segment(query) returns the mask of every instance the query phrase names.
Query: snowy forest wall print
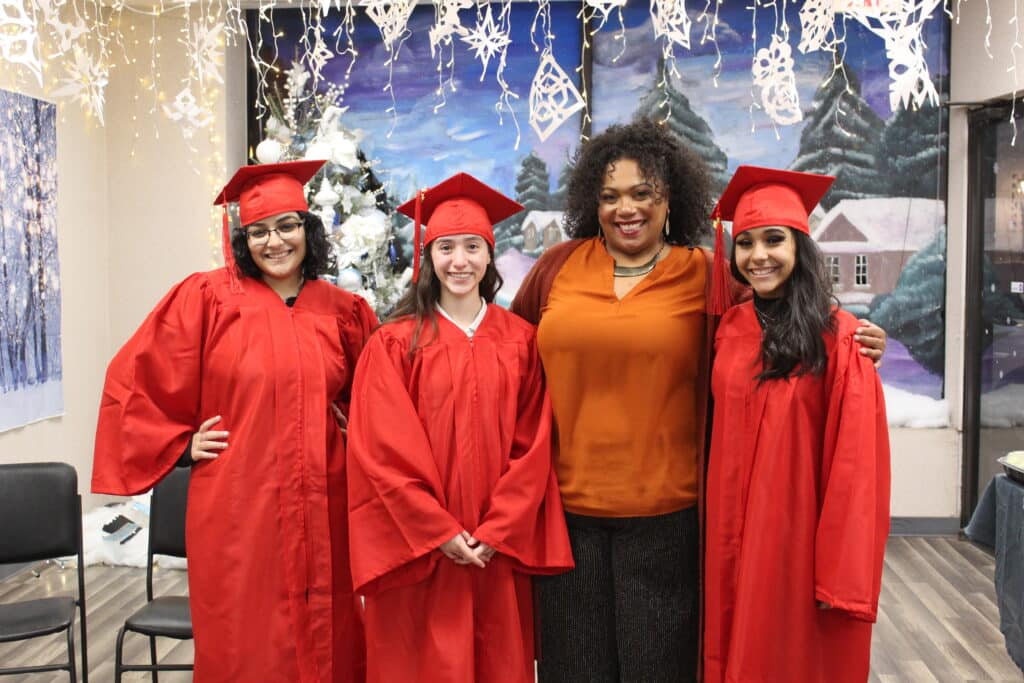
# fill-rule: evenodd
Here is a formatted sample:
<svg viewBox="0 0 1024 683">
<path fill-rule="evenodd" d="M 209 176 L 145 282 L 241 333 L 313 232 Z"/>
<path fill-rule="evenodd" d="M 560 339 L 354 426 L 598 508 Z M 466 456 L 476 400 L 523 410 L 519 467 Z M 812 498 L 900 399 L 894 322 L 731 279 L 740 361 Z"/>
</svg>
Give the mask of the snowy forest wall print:
<svg viewBox="0 0 1024 683">
<path fill-rule="evenodd" d="M 591 36 L 589 53 L 581 50 L 581 2 L 552 2 L 552 26 L 559 65 L 577 79 L 588 68 L 592 78 L 585 90 L 593 133 L 643 115 L 665 122 L 707 161 L 719 191 L 739 164 L 751 164 L 837 175 L 837 181 L 811 219 L 812 230 L 827 259 L 837 297 L 844 307 L 885 327 L 890 338 L 883 368 L 891 424 L 924 427 L 946 425 L 949 410 L 944 402 L 945 180 L 948 124 L 944 106 L 892 111 L 885 41 L 854 20 L 845 22 L 842 51 L 800 53 L 800 3 L 775 4 L 767 10 L 758 3 L 723 3 L 718 6 L 717 43 L 703 41 L 699 7 L 692 12 L 690 49 L 675 48 L 675 61 L 666 62 L 661 42 L 654 37 L 649 2 L 630 0 Z M 524 124 L 518 148 L 508 116 L 498 123 L 494 78 L 480 79 L 480 65 L 467 50 L 456 48 L 453 87 L 439 99 L 437 70 L 427 38 L 435 17 L 429 7 L 417 7 L 397 60 L 387 64 L 378 30 L 364 15 L 354 25 L 360 61 L 350 74 L 344 73 L 345 54 L 327 85 L 344 89 L 345 124 L 364 131 L 361 149 L 396 204 L 421 187 L 464 169 L 517 199 L 527 210 L 497 227 L 497 264 L 506 282 L 498 301 L 507 304 L 534 261 L 547 246 L 565 239 L 561 224 L 564 188 L 586 116 L 566 121 L 548 141 L 540 141 Z M 751 76 L 757 53 L 781 33 L 789 37 L 800 121 L 785 126 L 774 123 Z M 941 7 L 923 23 L 928 69 L 941 98 L 948 99 L 949 22 Z M 540 56 L 519 38 L 510 49 L 505 78 L 524 99 Z M 300 14 L 275 11 L 278 58 L 283 75 L 303 30 Z M 512 31 L 526 36 L 535 11 L 534 3 L 512 3 Z M 463 24 L 473 25 L 472 10 L 463 10 Z"/>
<path fill-rule="evenodd" d="M 61 305 L 56 223 L 57 204 L 56 132 L 55 105 L 0 89 L 0 320 L 4 334 L 0 343 L 0 432 L 63 413 L 61 345 Z"/>
</svg>

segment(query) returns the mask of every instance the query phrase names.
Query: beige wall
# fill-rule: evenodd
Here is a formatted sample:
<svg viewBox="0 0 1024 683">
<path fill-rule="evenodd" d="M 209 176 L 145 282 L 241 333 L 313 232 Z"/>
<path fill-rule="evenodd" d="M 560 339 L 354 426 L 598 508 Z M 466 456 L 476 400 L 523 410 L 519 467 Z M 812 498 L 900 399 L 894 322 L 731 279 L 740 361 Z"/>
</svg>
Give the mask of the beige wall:
<svg viewBox="0 0 1024 683">
<path fill-rule="evenodd" d="M 64 415 L 0 434 L 0 462 L 61 459 L 77 467 L 82 493 L 89 491 L 93 439 L 104 371 L 109 359 L 171 285 L 195 270 L 205 270 L 214 265 L 209 229 L 220 225 L 209 204 L 230 168 L 244 162 L 244 53 L 238 48 L 231 49 L 227 59 L 235 75 L 226 86 L 215 84 L 215 124 L 187 141 L 161 110 L 151 115 L 152 98 L 141 85 L 139 79 L 150 75 L 149 36 L 155 24 L 162 53 L 160 82 L 165 101 L 173 100 L 188 61 L 179 53 L 180 20 L 173 17 L 156 19 L 125 13 L 124 23 L 138 22 L 139 46 L 128 45 L 128 59 L 136 58 L 136 65 L 117 63 L 106 91 L 105 127 L 86 115 L 76 103 L 61 104 L 58 117 L 58 233 L 62 291 L 62 332 Z M 0 71 L 0 87 L 45 99 L 45 94 L 7 62 Z M 231 140 L 231 153 L 226 153 L 227 139 Z M 89 496 L 87 506 L 100 499 Z"/>
</svg>

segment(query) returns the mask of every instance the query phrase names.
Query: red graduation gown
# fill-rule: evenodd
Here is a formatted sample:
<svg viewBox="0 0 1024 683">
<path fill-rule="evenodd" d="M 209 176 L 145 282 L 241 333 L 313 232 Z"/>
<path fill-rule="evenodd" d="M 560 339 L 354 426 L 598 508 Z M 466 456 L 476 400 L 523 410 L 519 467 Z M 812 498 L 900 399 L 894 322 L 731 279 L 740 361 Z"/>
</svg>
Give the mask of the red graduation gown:
<svg viewBox="0 0 1024 683">
<path fill-rule="evenodd" d="M 355 360 L 377 319 L 363 300 L 321 280 L 307 281 L 291 309 L 263 281 L 242 278 L 243 293 L 231 293 L 225 269 L 193 275 L 172 289 L 114 358 L 107 371 L 97 430 L 92 488 L 94 492 L 128 496 L 149 489 L 173 467 L 203 419 L 221 414 L 217 429 L 229 430 L 228 447 L 216 460 L 197 462 L 192 471 L 186 523 L 191 609 L 196 646 L 194 681 L 198 683 L 256 681 L 263 683 L 362 682 L 364 673 L 362 628 L 349 574 L 344 439 L 329 410 L 329 401 L 346 402 Z"/>
<path fill-rule="evenodd" d="M 368 682 L 525 683 L 534 681 L 532 595 L 529 575 L 559 573 L 573 566 L 551 455 L 551 412 L 531 324 L 492 304 L 472 339 L 451 322 L 438 315 L 439 336 L 434 340 L 430 321 L 425 322 L 422 337 L 428 340 L 408 359 L 413 321 L 386 324 L 371 337 L 357 367 L 353 390 L 349 451 L 350 518 L 353 576 L 356 591 L 366 595 L 367 662 Z M 485 569 L 454 564 L 435 549 L 465 529 L 498 551 Z"/>
<path fill-rule="evenodd" d="M 724 316 L 717 333 L 712 382 L 714 414 L 707 494 L 706 604 L 704 652 L 705 683 L 864 683 L 869 675 L 871 626 L 876 617 L 885 545 L 888 532 L 890 474 L 888 432 L 881 384 L 870 360 L 859 354 L 851 335 L 859 323 L 847 312 L 837 311 L 837 332 L 825 337 L 829 365 L 824 374 L 758 383 L 753 377 L 760 372 L 761 330 L 751 301 L 734 307 Z M 816 599 L 835 606 L 830 610 L 818 610 Z"/>
</svg>

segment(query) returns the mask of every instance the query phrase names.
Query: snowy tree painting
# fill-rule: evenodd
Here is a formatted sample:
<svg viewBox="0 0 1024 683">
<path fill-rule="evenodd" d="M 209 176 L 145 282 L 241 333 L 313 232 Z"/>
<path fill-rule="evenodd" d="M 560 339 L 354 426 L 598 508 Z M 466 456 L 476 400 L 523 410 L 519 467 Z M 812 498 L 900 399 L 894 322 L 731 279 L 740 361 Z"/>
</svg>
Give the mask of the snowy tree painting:
<svg viewBox="0 0 1024 683">
<path fill-rule="evenodd" d="M 55 105 L 0 89 L 0 293 L 0 322 L 4 331 L 0 343 L 0 432 L 63 412 L 60 307 L 60 286 L 56 229 L 57 187 Z"/>
</svg>

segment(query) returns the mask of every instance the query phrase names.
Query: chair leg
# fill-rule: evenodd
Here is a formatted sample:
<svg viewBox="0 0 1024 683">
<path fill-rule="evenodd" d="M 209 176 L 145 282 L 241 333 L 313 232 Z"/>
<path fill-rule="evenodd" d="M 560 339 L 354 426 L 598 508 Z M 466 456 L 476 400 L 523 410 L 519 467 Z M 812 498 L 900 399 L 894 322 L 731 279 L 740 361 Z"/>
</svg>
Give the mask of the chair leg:
<svg viewBox="0 0 1024 683">
<path fill-rule="evenodd" d="M 114 679 L 115 683 L 121 683 L 122 678 L 123 650 L 123 642 L 125 634 L 125 629 L 123 626 L 119 629 L 116 641 L 115 654 L 115 670 Z"/>
<path fill-rule="evenodd" d="M 151 660 L 151 664 L 156 668 L 157 662 L 156 641 L 155 637 L 151 636 L 149 638 Z M 158 683 L 158 673 L 155 668 L 152 672 L 152 683 Z"/>
<path fill-rule="evenodd" d="M 70 683 L 77 683 L 76 668 L 74 645 L 74 621 L 73 618 L 67 629 L 68 659 L 68 664 Z"/>
<path fill-rule="evenodd" d="M 82 675 L 81 674 L 82 683 L 88 683 L 88 667 L 87 642 L 86 609 L 85 610 L 84 593 L 79 605 L 81 614 L 80 622 L 81 640 L 80 639 L 81 647 Z"/>
</svg>

